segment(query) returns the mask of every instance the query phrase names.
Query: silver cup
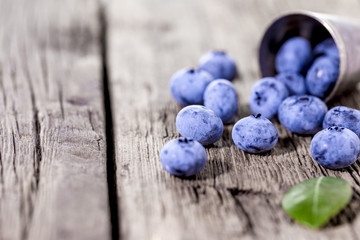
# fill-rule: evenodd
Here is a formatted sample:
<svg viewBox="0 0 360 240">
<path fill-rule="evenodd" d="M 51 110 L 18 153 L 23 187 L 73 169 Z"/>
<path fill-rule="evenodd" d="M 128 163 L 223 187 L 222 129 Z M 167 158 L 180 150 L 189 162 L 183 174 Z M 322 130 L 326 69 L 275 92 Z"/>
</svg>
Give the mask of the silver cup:
<svg viewBox="0 0 360 240">
<path fill-rule="evenodd" d="M 283 15 L 278 18 L 269 26 L 264 35 L 260 44 L 259 55 L 260 69 L 263 77 L 276 75 L 275 64 L 275 56 L 282 43 L 287 39 L 294 36 L 301 36 L 306 38 L 311 42 L 312 46 L 329 37 L 333 38 L 339 50 L 340 64 L 339 75 L 336 83 L 329 95 L 325 99 L 326 102 L 347 90 L 354 88 L 360 80 L 360 20 L 325 14 L 306 11 L 298 11 Z"/>
</svg>

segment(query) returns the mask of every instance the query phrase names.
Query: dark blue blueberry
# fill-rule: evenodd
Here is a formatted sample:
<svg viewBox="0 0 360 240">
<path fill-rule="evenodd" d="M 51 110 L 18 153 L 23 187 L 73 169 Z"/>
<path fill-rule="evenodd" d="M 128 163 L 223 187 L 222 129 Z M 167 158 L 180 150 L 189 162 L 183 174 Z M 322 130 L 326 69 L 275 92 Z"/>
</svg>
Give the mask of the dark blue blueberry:
<svg viewBox="0 0 360 240">
<path fill-rule="evenodd" d="M 338 106 L 329 110 L 326 114 L 323 121 L 323 128 L 327 128 L 333 126 L 335 126 L 347 128 L 355 133 L 360 139 L 360 111 L 355 109 L 350 108 L 343 106 Z"/>
<path fill-rule="evenodd" d="M 275 127 L 268 119 L 264 117 L 259 114 L 253 115 L 240 119 L 234 126 L 232 130 L 232 136 L 233 140 L 237 147 L 238 147 L 244 151 L 252 153 L 260 153 L 268 151 L 272 149 L 276 144 L 278 140 L 278 133 Z"/>
<path fill-rule="evenodd" d="M 223 131 L 223 124 L 221 119 L 211 110 L 205 107 L 197 105 L 192 105 L 184 108 L 177 114 L 176 121 L 176 126 L 179 133 L 184 137 L 193 139 L 199 142 L 204 145 L 213 144 L 221 138 Z"/>
<path fill-rule="evenodd" d="M 208 72 L 201 70 L 187 69 L 183 69 L 176 72 L 172 77 L 170 81 L 170 90 L 173 97 L 178 103 L 182 105 L 201 104 L 203 103 L 203 94 L 207 86 L 213 79 L 213 78 Z"/>
<path fill-rule="evenodd" d="M 357 135 L 349 129 L 337 127 L 330 127 L 317 133 L 311 141 L 310 150 L 313 159 L 323 166 L 327 168 L 334 169 L 338 169 L 347 167 L 354 163 L 358 159 L 360 152 L 360 141 Z"/>
<path fill-rule="evenodd" d="M 215 78 L 213 79 L 226 79 L 232 81 L 237 75 L 237 69 L 236 64 L 233 58 L 232 58 L 224 52 L 222 51 L 211 51 L 213 52 L 209 52 L 201 57 L 199 63 L 199 68 L 208 72 Z"/>
<path fill-rule="evenodd" d="M 303 71 L 308 65 L 312 58 L 312 50 L 309 41 L 304 38 L 300 37 L 294 37 L 287 40 L 281 47 L 278 52 L 276 56 L 275 63 L 276 69 L 278 73 L 288 72 L 299 73 Z"/>
<path fill-rule="evenodd" d="M 294 95 L 287 98 L 282 102 L 279 108 L 278 115 L 279 121 L 289 130 L 294 133 L 303 134 L 314 134 L 322 128 L 322 123 L 325 115 L 328 109 L 325 103 L 320 99 L 314 96 L 302 95 L 304 96 L 298 96 Z"/>
<path fill-rule="evenodd" d="M 303 76 L 297 73 L 292 73 L 288 72 L 286 73 L 282 73 L 278 74 L 275 78 L 276 79 L 279 81 L 280 81 L 285 84 L 288 90 L 290 95 L 303 95 L 307 93 L 306 87 L 305 84 L 305 80 Z"/>
<path fill-rule="evenodd" d="M 203 146 L 198 142 L 190 139 L 184 138 L 178 138 L 170 141 L 166 143 L 160 153 L 160 159 L 163 166 L 165 170 L 174 175 L 182 177 L 186 177 L 194 175 L 201 171 L 204 167 L 206 163 L 207 159 L 207 155 L 205 150 Z"/>
<path fill-rule="evenodd" d="M 232 83 L 224 79 L 219 79 L 221 80 L 216 80 L 210 83 L 206 89 L 204 95 L 204 106 L 214 111 L 216 115 L 220 117 L 225 124 L 231 123 L 235 120 L 238 110 L 238 97 L 235 89 Z"/>
<path fill-rule="evenodd" d="M 315 56 L 319 56 L 324 55 L 338 59 L 339 59 L 339 52 L 337 46 L 335 42 L 332 38 L 327 38 L 315 46 L 315 47 L 313 52 Z"/>
<path fill-rule="evenodd" d="M 329 94 L 333 88 L 337 80 L 339 73 L 339 61 L 333 58 L 324 56 L 316 59 L 312 65 L 307 73 L 306 77 L 306 81 L 305 81 L 308 92 L 312 95 L 317 96 L 321 98 L 325 98 Z"/>
<path fill-rule="evenodd" d="M 288 91 L 285 85 L 281 82 L 272 77 L 267 77 L 257 81 L 253 86 L 250 95 L 249 103 L 251 111 L 255 114 L 260 113 L 266 118 L 271 119 L 277 114 L 279 106 L 283 100 L 285 98 L 289 95 Z"/>
</svg>

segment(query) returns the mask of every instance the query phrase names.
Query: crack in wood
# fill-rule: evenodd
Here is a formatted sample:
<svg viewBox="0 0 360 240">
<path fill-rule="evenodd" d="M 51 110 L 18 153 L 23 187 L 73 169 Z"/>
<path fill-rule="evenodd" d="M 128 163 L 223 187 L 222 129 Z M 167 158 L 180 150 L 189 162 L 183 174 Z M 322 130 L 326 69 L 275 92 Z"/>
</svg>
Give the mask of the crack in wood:
<svg viewBox="0 0 360 240">
<path fill-rule="evenodd" d="M 19 127 L 18 114 L 17 110 L 15 108 L 15 104 L 12 104 L 12 110 L 14 115 L 15 121 L 16 131 L 19 137 L 20 137 L 20 132 L 19 128 L 20 129 Z M 13 134 L 15 134 L 14 131 Z"/>
<path fill-rule="evenodd" d="M 354 172 L 358 175 L 356 176 L 359 176 L 359 171 L 357 171 L 356 167 L 352 166 L 349 167 L 345 169 L 347 170 L 347 171 L 352 179 L 353 179 L 357 186 L 360 186 L 360 181 L 358 178 L 357 179 L 355 174 L 353 174 Z M 353 190 L 356 194 L 360 194 L 357 188 L 353 188 Z"/>
<path fill-rule="evenodd" d="M 41 144 L 40 133 L 41 135 L 41 127 L 38 115 L 39 110 L 36 106 L 35 94 L 31 79 L 31 78 L 27 64 L 25 62 L 24 67 L 25 65 L 25 71 L 27 79 L 29 84 L 30 96 L 32 108 L 33 115 L 34 135 L 35 139 L 34 158 L 34 175 L 36 183 L 36 185 L 35 192 L 36 190 L 37 192 L 40 175 L 40 163 L 42 159 Z M 23 54 L 26 55 L 26 53 Z"/>
<path fill-rule="evenodd" d="M 268 196 L 272 195 L 271 193 L 267 192 L 260 191 L 256 191 L 251 189 L 247 189 L 231 188 L 227 188 L 226 190 L 230 192 L 231 194 L 236 196 L 237 195 L 252 195 L 254 196 L 259 195 Z"/>
<path fill-rule="evenodd" d="M 193 186 L 192 189 L 193 192 L 195 197 L 195 203 L 198 204 L 199 202 L 199 196 L 198 189 L 201 187 L 199 186 Z"/>
<path fill-rule="evenodd" d="M 98 151 L 101 151 L 101 147 L 100 142 L 103 140 L 100 138 L 95 141 L 97 141 Z"/>
<path fill-rule="evenodd" d="M 38 192 L 40 177 L 40 163 L 42 160 L 42 155 L 41 148 L 42 150 L 41 141 L 41 127 L 39 117 L 38 115 L 39 111 L 36 105 L 35 95 L 34 88 L 32 82 L 32 78 L 29 69 L 28 62 L 24 60 L 24 70 L 26 78 L 28 82 L 30 95 L 30 99 L 32 108 L 34 133 L 34 141 L 35 145 L 33 153 L 33 167 L 34 169 L 33 176 L 35 180 L 35 185 L 31 184 L 31 190 L 27 198 L 29 206 L 28 219 L 27 223 L 30 223 L 32 219 L 34 210 L 33 198 L 30 197 L 30 194 L 33 194 L 35 198 Z M 26 224 L 22 229 L 22 239 L 27 239 L 29 230 L 29 225 L 31 224 Z M 26 45 L 24 45 L 24 59 L 28 59 Z"/>
<path fill-rule="evenodd" d="M 224 202 L 223 197 L 221 193 L 218 189 L 218 188 L 214 186 L 213 188 L 214 188 L 216 192 L 220 202 L 220 205 L 223 205 Z"/>
<path fill-rule="evenodd" d="M 108 52 L 107 43 L 107 12 L 106 3 L 102 0 L 99 5 L 99 18 L 98 18 L 100 29 L 100 42 L 101 58 L 102 68 L 103 90 L 103 97 L 105 113 L 105 123 L 106 145 L 106 153 L 107 159 L 106 164 L 107 172 L 108 194 L 110 215 L 111 227 L 111 231 L 112 239 L 115 240 L 120 239 L 120 221 L 118 204 L 117 183 L 116 173 L 115 150 L 115 139 L 113 129 L 113 119 L 111 106 L 111 101 L 108 71 L 107 62 L 107 50 Z"/>
<path fill-rule="evenodd" d="M 18 181 L 18 176 L 16 168 L 16 141 L 14 135 L 15 135 L 13 131 L 12 133 L 12 137 L 13 149 L 13 162 L 12 160 L 13 170 L 15 175 L 15 179 L 17 183 Z"/>
<path fill-rule="evenodd" d="M 96 132 L 95 131 L 95 130 L 92 119 L 92 114 L 91 110 L 88 109 L 88 115 L 89 121 L 92 131 Z"/>
<path fill-rule="evenodd" d="M 63 102 L 63 98 L 62 87 L 60 83 L 58 83 L 58 85 L 59 93 L 58 91 L 59 101 L 60 107 L 62 119 L 64 120 L 65 118 L 64 107 Z"/>
<path fill-rule="evenodd" d="M 92 118 L 92 111 L 88 109 L 88 117 L 89 121 L 92 131 L 96 132 L 95 129 Z M 100 137 L 96 139 L 97 144 L 99 152 L 100 150 L 101 152 L 101 141 L 103 141 L 102 137 Z"/>
<path fill-rule="evenodd" d="M 35 134 L 36 149 L 35 150 L 35 175 L 36 185 L 36 189 L 37 191 L 40 179 L 40 163 L 42 160 L 42 155 L 41 148 L 42 148 L 41 144 L 41 140 L 40 136 L 41 128 L 40 122 L 38 116 L 38 112 L 37 109 L 34 115 Z"/>
<path fill-rule="evenodd" d="M 229 188 L 227 189 L 234 201 L 235 205 L 235 211 L 239 218 L 244 218 L 245 216 L 246 224 L 244 234 L 250 233 L 254 238 L 255 237 L 254 226 L 249 214 L 245 209 L 238 197 L 237 197 L 239 193 L 240 195 L 242 191 L 241 189 L 233 188 Z"/>
</svg>

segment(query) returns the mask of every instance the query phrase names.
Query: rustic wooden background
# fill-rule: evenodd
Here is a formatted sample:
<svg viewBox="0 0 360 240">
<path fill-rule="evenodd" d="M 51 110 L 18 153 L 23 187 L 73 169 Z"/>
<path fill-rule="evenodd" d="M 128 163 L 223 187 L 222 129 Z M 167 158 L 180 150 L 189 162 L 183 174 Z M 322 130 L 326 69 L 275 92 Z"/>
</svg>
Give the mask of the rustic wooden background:
<svg viewBox="0 0 360 240">
<path fill-rule="evenodd" d="M 287 0 L 117 0 L 104 1 L 88 0 L 32 0 L 0 0 L 0 239 L 152 239 L 156 240 L 225 239 L 360 239 L 360 163 L 339 171 L 326 170 L 312 160 L 309 153 L 310 138 L 293 135 L 275 122 L 280 137 L 277 146 L 269 153 L 261 155 L 247 154 L 236 148 L 231 139 L 231 125 L 226 127 L 222 139 L 207 150 L 209 160 L 204 170 L 194 178 L 184 179 L 173 177 L 163 170 L 159 160 L 159 153 L 164 143 L 179 136 L 176 130 L 174 120 L 180 108 L 171 98 L 168 88 L 169 77 L 179 68 L 195 66 L 200 56 L 211 49 L 224 49 L 235 58 L 240 70 L 240 77 L 234 81 L 239 97 L 239 119 L 250 114 L 247 102 L 251 86 L 260 76 L 257 58 L 257 47 L 267 25 L 278 15 L 289 10 L 304 9 L 353 17 L 358 17 L 360 10 L 360 1 L 316 0 L 297 1 Z M 353 185 L 354 195 L 350 205 L 320 231 L 314 231 L 294 223 L 281 208 L 281 200 L 287 189 L 301 181 L 322 175 L 340 177 Z M 360 88 L 334 100 L 328 106 L 344 105 L 360 109 Z"/>
</svg>

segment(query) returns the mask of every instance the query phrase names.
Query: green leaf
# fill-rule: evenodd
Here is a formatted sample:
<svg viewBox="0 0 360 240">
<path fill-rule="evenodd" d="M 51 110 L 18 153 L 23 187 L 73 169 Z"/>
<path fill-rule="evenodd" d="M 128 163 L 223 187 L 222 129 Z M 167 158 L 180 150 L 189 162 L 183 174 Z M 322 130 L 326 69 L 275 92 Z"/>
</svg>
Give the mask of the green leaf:
<svg viewBox="0 0 360 240">
<path fill-rule="evenodd" d="M 282 201 L 282 207 L 293 219 L 300 223 L 315 229 L 318 229 L 326 223 L 344 207 L 349 203 L 352 195 L 352 188 L 347 182 L 341 179 L 330 177 L 320 177 L 318 178 L 310 179 L 298 184 L 290 189 L 285 195 Z"/>
</svg>

